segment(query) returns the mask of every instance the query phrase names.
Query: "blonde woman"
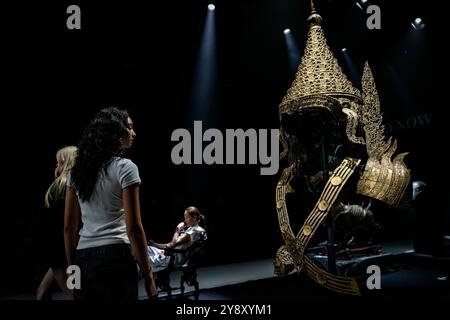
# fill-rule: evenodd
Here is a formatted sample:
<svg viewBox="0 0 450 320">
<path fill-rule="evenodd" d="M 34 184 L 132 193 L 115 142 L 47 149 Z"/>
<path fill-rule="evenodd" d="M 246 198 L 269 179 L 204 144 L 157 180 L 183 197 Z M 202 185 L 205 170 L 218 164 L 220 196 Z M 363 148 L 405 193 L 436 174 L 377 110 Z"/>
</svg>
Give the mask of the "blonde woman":
<svg viewBox="0 0 450 320">
<path fill-rule="evenodd" d="M 42 300 L 48 291 L 54 280 L 69 299 L 73 299 L 72 292 L 66 287 L 66 267 L 67 263 L 65 255 L 63 230 L 64 216 L 64 207 L 67 177 L 75 162 L 77 151 L 76 146 L 67 146 L 57 151 L 56 156 L 56 160 L 55 179 L 48 189 L 45 196 L 45 230 L 42 231 L 45 237 L 45 247 L 42 249 L 44 258 L 49 267 L 37 290 L 36 296 L 37 300 Z"/>
</svg>

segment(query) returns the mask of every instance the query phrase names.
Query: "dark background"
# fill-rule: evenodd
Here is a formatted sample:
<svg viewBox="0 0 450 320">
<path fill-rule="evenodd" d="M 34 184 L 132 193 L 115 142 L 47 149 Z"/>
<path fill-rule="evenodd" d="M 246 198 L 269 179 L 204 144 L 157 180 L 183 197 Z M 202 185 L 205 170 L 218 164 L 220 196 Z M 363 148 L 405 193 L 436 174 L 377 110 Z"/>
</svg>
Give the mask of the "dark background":
<svg viewBox="0 0 450 320">
<path fill-rule="evenodd" d="M 170 160 L 172 130 L 183 127 L 192 132 L 191 101 L 195 71 L 208 2 L 195 0 L 136 3 L 128 1 L 117 2 L 85 1 L 13 5 L 4 11 L 7 32 L 4 37 L 3 81 L 4 139 L 2 162 L 6 179 L 3 206 L 2 258 L 0 284 L 7 291 L 33 287 L 35 258 L 39 252 L 30 236 L 35 226 L 37 214 L 42 208 L 44 195 L 53 177 L 56 150 L 65 145 L 77 144 L 82 130 L 93 115 L 104 106 L 117 106 L 128 109 L 135 124 L 138 139 L 129 157 L 138 165 L 143 183 L 141 187 L 143 220 L 148 237 L 160 241 L 168 241 L 175 226 L 182 218 L 184 207 L 196 205 L 206 215 L 210 240 L 207 263 L 212 265 L 272 257 L 282 243 L 277 222 L 274 191 L 279 176 L 260 176 L 260 165 L 189 165 L 175 166 Z M 434 145 L 436 124 L 430 94 L 433 90 L 432 61 L 432 30 L 431 1 L 370 1 L 381 7 L 381 30 L 368 30 L 365 23 L 368 16 L 349 0 L 322 0 L 316 4 L 329 45 L 347 76 L 359 87 L 364 61 L 369 60 L 379 92 L 387 133 L 395 136 L 399 142 L 398 150 L 411 152 L 405 160 L 412 173 L 412 180 L 422 180 L 432 185 L 433 166 L 427 163 L 439 154 Z M 215 105 L 208 106 L 213 117 L 204 120 L 204 127 L 227 128 L 279 128 L 278 106 L 293 80 L 283 30 L 289 27 L 302 52 L 306 41 L 309 1 L 228 0 L 211 2 L 216 4 L 217 84 Z M 395 211 L 388 217 L 379 216 L 384 225 L 384 241 L 414 237 L 414 216 Z M 81 9 L 82 30 L 67 30 L 66 25 L 66 7 L 77 3 Z M 430 230 L 448 229 L 449 218 L 448 209 L 438 212 Z M 359 74 L 353 80 L 340 50 L 346 48 Z M 425 29 L 414 32 L 410 22 L 420 16 L 426 24 Z M 287 163 L 281 162 L 279 174 Z"/>
</svg>

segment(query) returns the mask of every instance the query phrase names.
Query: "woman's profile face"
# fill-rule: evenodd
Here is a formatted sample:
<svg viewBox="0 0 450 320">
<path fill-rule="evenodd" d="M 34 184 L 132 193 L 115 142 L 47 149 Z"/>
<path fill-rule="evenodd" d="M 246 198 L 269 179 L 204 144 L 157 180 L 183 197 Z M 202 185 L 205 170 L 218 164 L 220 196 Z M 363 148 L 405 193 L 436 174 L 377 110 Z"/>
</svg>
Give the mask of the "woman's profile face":
<svg viewBox="0 0 450 320">
<path fill-rule="evenodd" d="M 64 160 L 58 157 L 56 159 L 57 163 L 56 161 L 56 174 L 59 176 L 60 175 L 62 171 L 64 166 Z"/>
<path fill-rule="evenodd" d="M 121 139 L 122 145 L 122 149 L 127 149 L 131 148 L 133 141 L 136 135 L 134 128 L 133 122 L 130 117 L 128 117 L 127 122 L 127 134 Z"/>
<path fill-rule="evenodd" d="M 194 225 L 195 221 L 196 220 L 192 217 L 190 215 L 187 210 L 186 212 L 185 210 L 184 215 L 184 223 L 186 227 L 190 227 Z"/>
</svg>

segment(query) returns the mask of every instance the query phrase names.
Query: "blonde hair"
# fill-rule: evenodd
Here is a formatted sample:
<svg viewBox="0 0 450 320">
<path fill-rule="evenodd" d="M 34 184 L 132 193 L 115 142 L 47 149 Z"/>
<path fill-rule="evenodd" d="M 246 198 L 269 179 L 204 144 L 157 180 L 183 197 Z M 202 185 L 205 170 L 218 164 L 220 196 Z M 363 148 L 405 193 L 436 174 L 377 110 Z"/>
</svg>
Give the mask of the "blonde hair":
<svg viewBox="0 0 450 320">
<path fill-rule="evenodd" d="M 74 146 L 66 146 L 66 147 L 59 149 L 56 154 L 56 157 L 58 164 L 57 168 L 55 170 L 55 179 L 48 189 L 45 196 L 45 207 L 48 208 L 50 207 L 49 199 L 51 195 L 52 190 L 55 189 L 56 195 L 64 191 L 68 175 L 70 171 L 74 165 L 77 154 L 78 148 Z"/>
</svg>

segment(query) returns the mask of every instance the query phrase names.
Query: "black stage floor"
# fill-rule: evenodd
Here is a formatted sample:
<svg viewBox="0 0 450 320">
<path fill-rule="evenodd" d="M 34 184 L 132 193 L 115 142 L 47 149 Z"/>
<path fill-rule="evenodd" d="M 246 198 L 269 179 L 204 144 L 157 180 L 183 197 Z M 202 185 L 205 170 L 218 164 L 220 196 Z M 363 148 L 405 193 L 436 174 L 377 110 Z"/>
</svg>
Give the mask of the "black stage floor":
<svg viewBox="0 0 450 320">
<path fill-rule="evenodd" d="M 398 300 L 411 299 L 441 299 L 450 300 L 450 288 L 448 275 L 450 268 L 449 258 L 440 258 L 415 254 L 409 241 L 403 241 L 383 245 L 383 254 L 374 262 L 379 263 L 382 271 L 381 280 L 381 289 L 368 290 L 363 282 L 360 285 L 362 297 L 348 296 L 333 292 L 320 286 L 314 282 L 304 273 L 294 273 L 284 278 L 276 278 L 273 272 L 273 260 L 269 259 L 225 265 L 205 267 L 198 270 L 198 277 L 200 284 L 200 291 L 199 300 L 267 300 L 271 301 L 298 300 L 321 301 L 321 300 L 354 301 L 367 298 L 372 299 Z M 33 292 L 25 293 L 3 294 L 0 300 L 33 300 L 35 297 Z M 180 297 L 175 289 L 173 299 L 191 300 L 195 298 L 192 294 L 193 288 L 187 287 L 186 296 Z M 171 283 L 175 288 L 179 282 L 180 273 L 172 273 Z M 52 295 L 52 300 L 65 300 L 61 292 L 55 291 Z M 146 297 L 142 280 L 140 286 L 140 299 L 145 301 Z M 167 300 L 166 294 L 162 291 L 159 296 L 160 301 Z"/>
</svg>

